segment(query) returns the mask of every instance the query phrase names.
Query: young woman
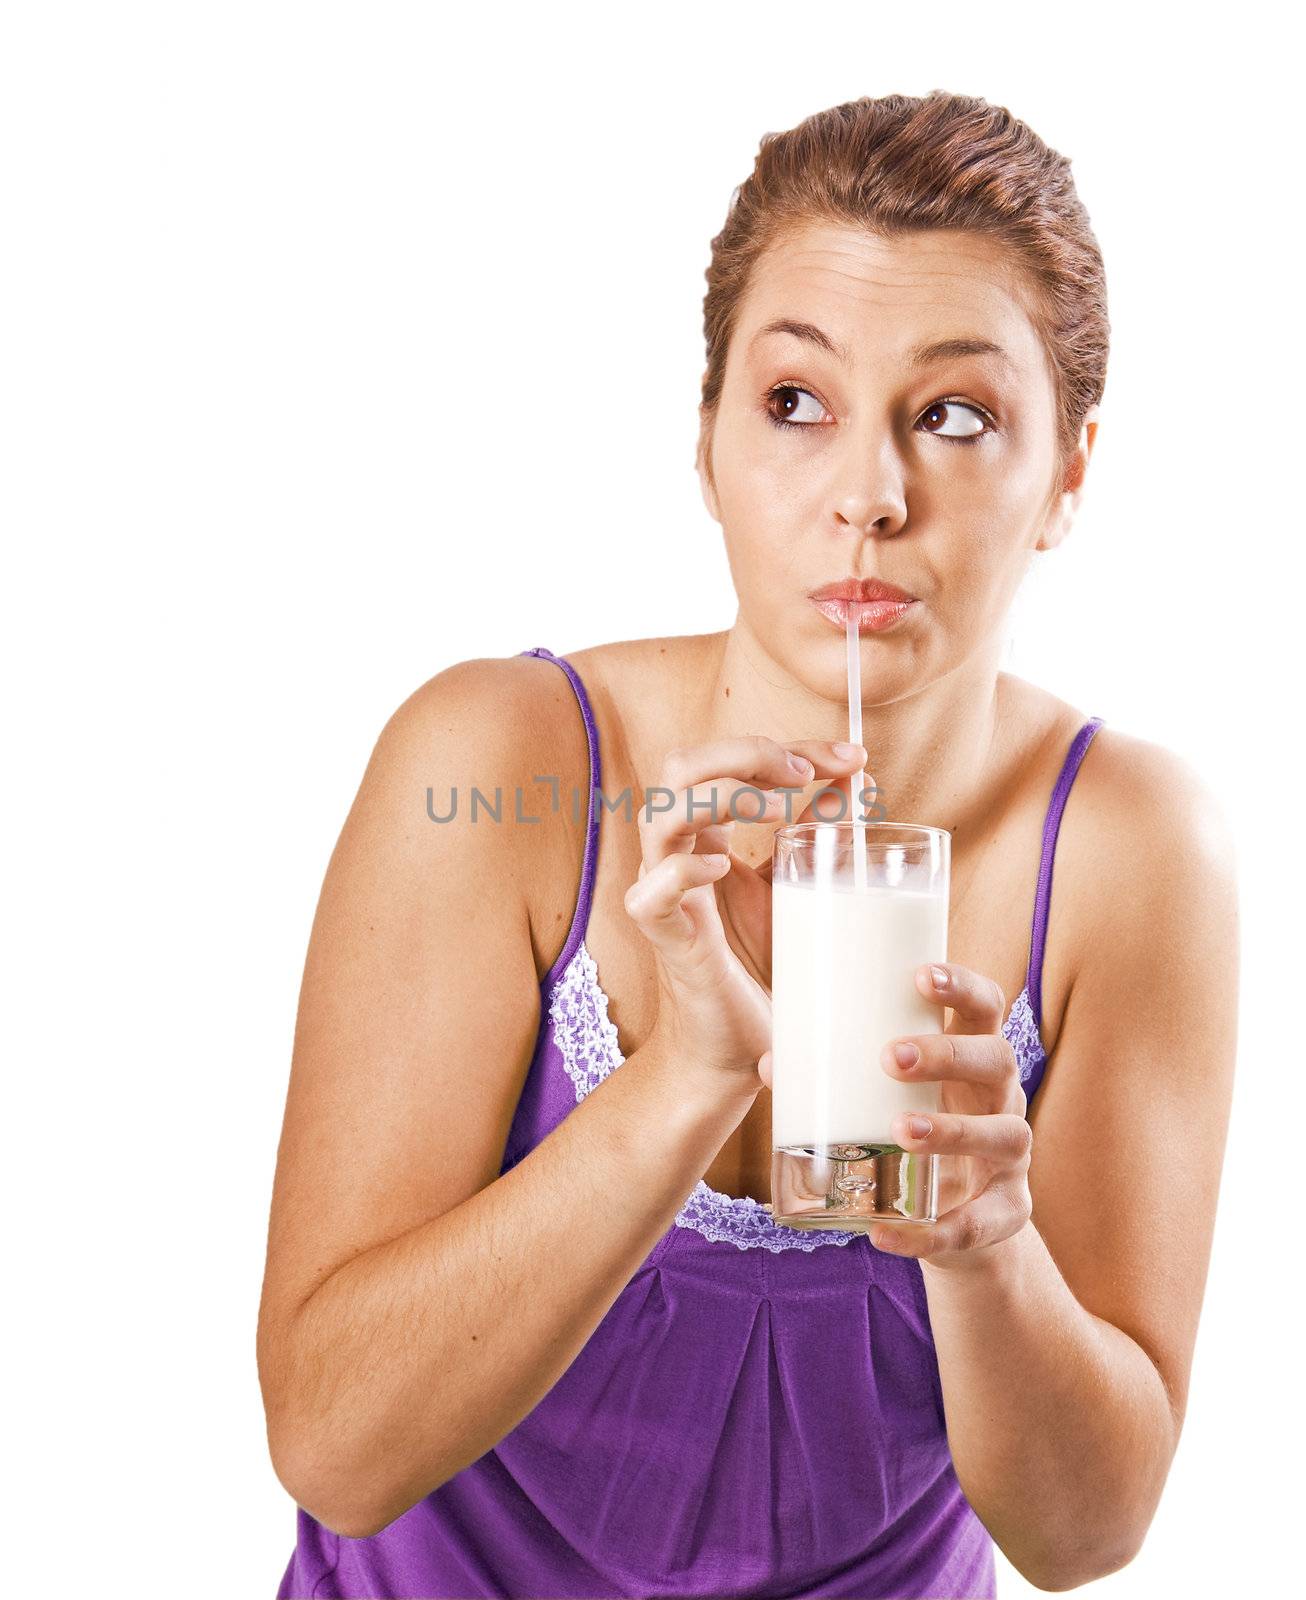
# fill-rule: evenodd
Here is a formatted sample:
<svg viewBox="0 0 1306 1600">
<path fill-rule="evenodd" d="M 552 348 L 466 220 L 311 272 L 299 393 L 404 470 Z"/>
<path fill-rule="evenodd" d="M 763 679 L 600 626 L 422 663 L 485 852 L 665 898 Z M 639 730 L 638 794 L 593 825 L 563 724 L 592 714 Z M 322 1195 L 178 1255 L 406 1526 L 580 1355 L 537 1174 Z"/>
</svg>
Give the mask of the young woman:
<svg viewBox="0 0 1306 1600">
<path fill-rule="evenodd" d="M 329 867 L 307 958 L 271 1221 L 258 1350 L 273 1462 L 299 1509 L 297 1546 L 279 1596 L 989 1596 L 995 1543 L 1039 1587 L 1067 1589 L 1129 1562 L 1152 1518 L 1178 1441 L 1211 1239 L 1236 1043 L 1237 909 L 1230 841 L 1211 793 L 1179 758 L 999 669 L 1005 615 L 1031 561 L 1067 536 L 1092 451 L 1109 342 L 1101 259 L 1064 160 L 1001 107 L 942 93 L 851 102 L 767 139 L 712 248 L 699 467 L 706 503 L 725 538 L 739 609 L 730 629 L 457 664 L 415 692 L 384 728 Z M 947 828 L 954 855 L 947 964 L 916 975 L 941 1031 L 868 1047 L 867 1070 L 941 1085 L 942 1112 L 897 1130 L 905 1148 L 945 1154 L 949 1205 L 939 1220 L 858 1234 L 787 1229 L 768 1215 L 770 836 L 787 818 L 820 816 L 867 759 L 885 818 Z M 843 612 L 830 587 L 873 604 L 861 636 L 865 748 L 847 747 Z M 763 816 L 731 799 L 745 785 L 776 791 Z M 470 821 L 471 789 L 508 802 Z"/>
</svg>

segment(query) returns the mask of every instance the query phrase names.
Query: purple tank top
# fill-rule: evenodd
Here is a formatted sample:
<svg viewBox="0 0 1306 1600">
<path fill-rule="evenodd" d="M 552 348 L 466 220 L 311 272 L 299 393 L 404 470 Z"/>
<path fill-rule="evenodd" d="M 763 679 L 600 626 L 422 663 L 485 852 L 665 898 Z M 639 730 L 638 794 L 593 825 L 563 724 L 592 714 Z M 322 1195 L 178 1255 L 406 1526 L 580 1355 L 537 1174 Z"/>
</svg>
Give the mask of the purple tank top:
<svg viewBox="0 0 1306 1600">
<path fill-rule="evenodd" d="M 299 1508 L 297 1545 L 276 1597 L 546 1600 L 673 1596 L 680 1600 L 779 1600 L 783 1597 L 993 1597 L 993 1541 L 965 1498 L 954 1471 L 920 1264 L 877 1251 L 861 1233 L 795 1231 L 772 1223 L 767 1205 L 718 1193 L 701 1181 L 565 1373 L 526 1418 L 498 1444 L 370 1539 L 341 1538 Z M 601 774 L 597 729 L 583 684 L 570 663 L 539 646 L 523 653 L 554 661 L 569 676 L 584 718 L 590 757 L 590 810 L 578 902 L 563 950 L 541 983 L 541 1025 L 532 1062 L 508 1137 L 501 1173 L 518 1163 L 624 1058 L 585 936 L 597 862 Z M 1027 982 L 1004 1024 L 1031 1102 L 1047 1065 L 1040 1038 L 1042 966 L 1057 830 L 1074 776 L 1101 719 L 1094 717 L 1077 732 L 1052 793 L 1043 832 Z"/>
</svg>

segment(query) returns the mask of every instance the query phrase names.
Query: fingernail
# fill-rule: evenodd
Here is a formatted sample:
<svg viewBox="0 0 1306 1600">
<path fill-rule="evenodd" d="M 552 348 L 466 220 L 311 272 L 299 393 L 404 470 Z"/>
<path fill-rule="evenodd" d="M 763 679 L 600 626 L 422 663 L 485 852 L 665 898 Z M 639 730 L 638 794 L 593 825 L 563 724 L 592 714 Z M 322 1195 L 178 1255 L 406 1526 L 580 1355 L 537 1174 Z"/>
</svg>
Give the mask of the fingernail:
<svg viewBox="0 0 1306 1600">
<path fill-rule="evenodd" d="M 841 759 L 847 759 L 860 755 L 864 756 L 866 753 L 864 747 L 845 741 L 833 743 L 832 749 L 835 756 Z"/>
<path fill-rule="evenodd" d="M 920 1139 L 927 1138 L 932 1131 L 932 1123 L 926 1118 L 913 1115 L 907 1117 L 907 1127 L 910 1134 L 913 1138 Z"/>
<path fill-rule="evenodd" d="M 936 965 L 929 968 L 934 987 L 939 990 L 947 989 L 949 981 L 949 976 L 945 969 Z"/>
<path fill-rule="evenodd" d="M 893 1053 L 895 1061 L 900 1067 L 905 1069 L 914 1066 L 920 1058 L 919 1048 L 912 1044 L 903 1043 L 894 1047 Z"/>
<path fill-rule="evenodd" d="M 789 763 L 792 769 L 801 776 L 810 777 L 814 774 L 814 767 L 809 760 L 795 754 L 790 754 Z"/>
<path fill-rule="evenodd" d="M 873 1236 L 873 1242 L 878 1249 L 892 1252 L 897 1246 L 897 1237 L 890 1231 L 880 1231 Z"/>
</svg>

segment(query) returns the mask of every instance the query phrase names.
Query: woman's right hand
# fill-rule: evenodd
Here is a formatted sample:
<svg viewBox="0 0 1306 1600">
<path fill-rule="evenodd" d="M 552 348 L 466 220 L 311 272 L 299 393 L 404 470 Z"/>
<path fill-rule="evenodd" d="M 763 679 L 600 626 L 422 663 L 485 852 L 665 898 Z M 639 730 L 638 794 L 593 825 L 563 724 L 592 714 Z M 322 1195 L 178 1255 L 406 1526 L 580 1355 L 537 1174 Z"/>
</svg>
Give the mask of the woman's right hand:
<svg viewBox="0 0 1306 1600">
<path fill-rule="evenodd" d="M 768 989 L 746 968 L 727 937 L 720 914 L 726 875 L 750 878 L 749 891 L 728 896 L 732 928 L 744 950 L 770 951 L 770 864 L 758 872 L 727 851 L 733 822 L 800 820 L 812 813 L 776 790 L 800 790 L 817 778 L 845 779 L 862 768 L 866 755 L 859 745 L 851 756 L 837 757 L 830 741 L 802 741 L 786 746 L 764 736 L 743 736 L 669 751 L 658 786 L 674 794 L 674 804 L 649 816 L 641 805 L 639 819 L 642 858 L 638 878 L 625 893 L 625 908 L 654 949 L 659 981 L 659 1010 L 653 1033 L 674 1056 L 741 1079 L 750 1090 L 762 1087 L 756 1064 L 771 1047 L 771 1003 Z M 766 808 L 759 814 L 757 789 L 767 792 Z"/>
</svg>

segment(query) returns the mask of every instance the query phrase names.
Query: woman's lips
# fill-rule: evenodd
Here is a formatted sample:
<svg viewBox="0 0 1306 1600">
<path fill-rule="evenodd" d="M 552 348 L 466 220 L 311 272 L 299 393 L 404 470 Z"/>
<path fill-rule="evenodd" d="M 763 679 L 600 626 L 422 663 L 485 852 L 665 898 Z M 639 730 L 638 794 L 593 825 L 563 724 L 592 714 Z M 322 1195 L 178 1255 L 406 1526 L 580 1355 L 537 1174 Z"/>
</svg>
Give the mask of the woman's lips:
<svg viewBox="0 0 1306 1600">
<path fill-rule="evenodd" d="M 850 609 L 856 609 L 860 614 L 858 621 L 859 632 L 881 632 L 893 627 L 917 602 L 913 600 L 900 602 L 890 601 L 850 601 L 842 599 L 823 599 L 812 601 L 817 610 L 842 631 L 846 631 L 847 619 Z"/>
</svg>

